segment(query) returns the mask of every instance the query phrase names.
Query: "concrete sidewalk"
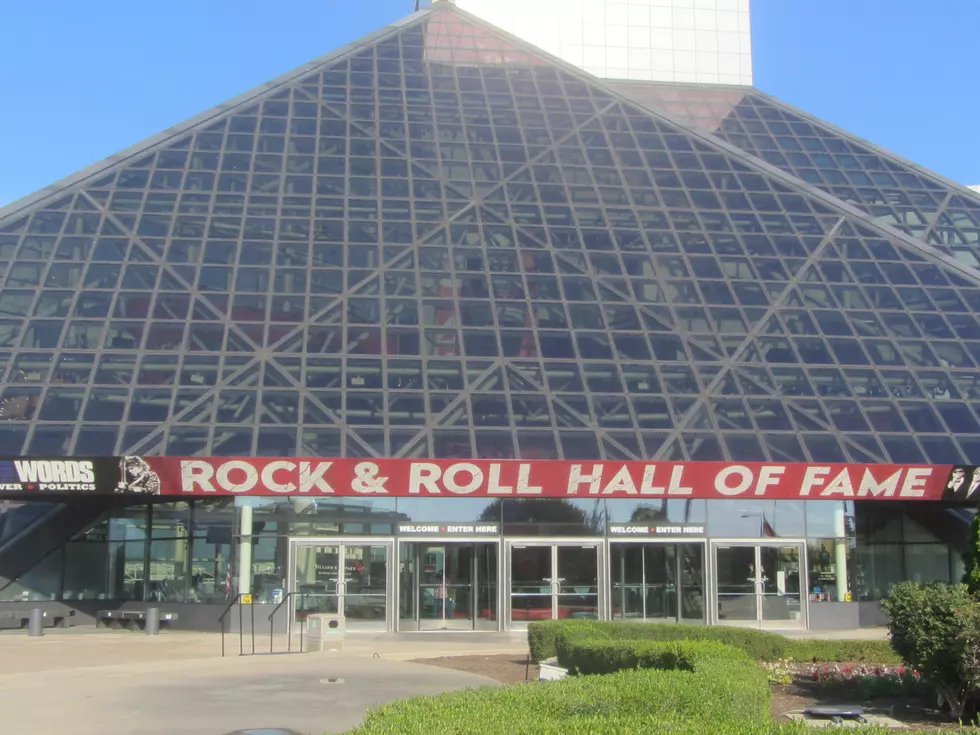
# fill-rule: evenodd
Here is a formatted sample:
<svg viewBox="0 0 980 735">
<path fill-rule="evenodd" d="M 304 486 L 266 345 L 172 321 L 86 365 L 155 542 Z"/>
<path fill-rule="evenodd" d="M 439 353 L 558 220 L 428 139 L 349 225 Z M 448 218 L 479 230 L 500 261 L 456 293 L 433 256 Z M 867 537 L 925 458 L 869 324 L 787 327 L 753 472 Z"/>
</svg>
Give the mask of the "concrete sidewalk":
<svg viewBox="0 0 980 735">
<path fill-rule="evenodd" d="M 201 661 L 221 658 L 221 634 L 169 631 L 153 637 L 136 632 L 107 631 L 92 629 L 47 630 L 41 638 L 30 638 L 24 633 L 0 635 L 0 676 L 18 673 L 29 673 L 112 665 L 132 665 L 173 661 Z M 522 654 L 527 652 L 526 634 L 492 633 L 436 633 L 381 634 L 347 634 L 343 655 L 404 661 L 416 658 L 461 655 Z M 228 660 L 239 660 L 239 638 L 229 633 L 224 639 Z M 269 637 L 256 636 L 256 653 L 269 654 Z M 285 635 L 273 639 L 273 650 L 278 653 L 288 650 Z M 244 638 L 244 652 L 251 653 L 251 636 Z M 293 651 L 299 648 L 299 636 L 294 634 Z"/>
<path fill-rule="evenodd" d="M 368 708 L 388 701 L 477 686 L 496 685 L 493 680 L 459 671 L 370 657 L 332 653 L 175 660 L 51 670 L 0 676 L 0 732 L 44 735 L 219 735 L 241 729 L 286 728 L 302 734 L 341 733 L 359 724 Z"/>
</svg>

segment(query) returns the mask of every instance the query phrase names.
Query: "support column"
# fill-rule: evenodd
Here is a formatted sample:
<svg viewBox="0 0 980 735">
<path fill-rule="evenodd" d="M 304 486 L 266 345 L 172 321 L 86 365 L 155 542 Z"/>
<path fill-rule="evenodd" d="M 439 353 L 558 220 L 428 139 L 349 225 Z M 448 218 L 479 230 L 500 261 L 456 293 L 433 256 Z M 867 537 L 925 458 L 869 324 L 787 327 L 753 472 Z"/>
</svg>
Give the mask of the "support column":
<svg viewBox="0 0 980 735">
<path fill-rule="evenodd" d="M 252 542 L 253 520 L 253 508 L 249 505 L 243 505 L 240 510 L 240 536 L 238 560 L 238 594 L 250 594 L 252 586 Z"/>
<path fill-rule="evenodd" d="M 836 575 L 836 598 L 838 602 L 846 601 L 848 588 L 847 577 L 847 548 L 845 514 L 845 503 L 837 501 L 834 516 L 834 556 Z"/>
</svg>

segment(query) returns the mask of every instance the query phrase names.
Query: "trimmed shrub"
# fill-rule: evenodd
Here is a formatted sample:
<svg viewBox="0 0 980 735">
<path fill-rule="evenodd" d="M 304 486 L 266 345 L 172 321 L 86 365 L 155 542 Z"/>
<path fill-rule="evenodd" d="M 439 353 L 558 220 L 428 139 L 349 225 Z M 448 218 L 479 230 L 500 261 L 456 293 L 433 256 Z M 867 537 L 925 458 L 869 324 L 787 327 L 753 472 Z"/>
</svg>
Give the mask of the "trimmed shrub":
<svg viewBox="0 0 980 735">
<path fill-rule="evenodd" d="M 473 733 L 500 735 L 516 733 L 608 733 L 664 732 L 691 733 L 715 732 L 764 733 L 770 723 L 769 691 L 764 672 L 742 652 L 722 644 L 642 641 L 633 643 L 638 652 L 630 653 L 628 642 L 583 640 L 572 645 L 582 669 L 613 671 L 603 676 L 584 675 L 538 685 L 480 689 L 389 704 L 369 714 L 358 735 Z M 634 670 L 637 662 L 654 665 L 657 670 Z M 614 670 L 619 666 L 630 666 L 633 670 Z M 738 728 L 725 729 L 730 723 L 738 723 Z"/>
<path fill-rule="evenodd" d="M 967 586 L 938 583 L 926 585 L 910 582 L 893 585 L 887 598 L 882 601 L 882 607 L 889 618 L 889 629 L 893 645 L 905 662 L 919 672 L 928 683 L 935 688 L 948 705 L 954 718 L 962 721 L 980 693 L 980 606 L 971 595 Z"/>
<path fill-rule="evenodd" d="M 581 637 L 634 641 L 639 640 L 676 640 L 713 641 L 733 646 L 745 652 L 756 661 L 792 660 L 802 662 L 844 662 L 897 663 L 902 660 L 888 641 L 866 641 L 791 639 L 774 633 L 733 627 L 621 622 L 604 622 L 583 620 L 533 622 L 528 627 L 528 645 L 532 660 L 538 662 L 557 655 L 557 638 L 570 634 Z"/>
<path fill-rule="evenodd" d="M 835 663 L 844 662 L 884 664 L 901 663 L 902 659 L 890 642 L 886 640 L 834 640 L 812 639 L 786 639 L 786 658 L 795 662 L 826 663 Z"/>
<path fill-rule="evenodd" d="M 610 674 L 573 676 L 561 681 L 474 689 L 431 697 L 420 697 L 386 705 L 369 712 L 363 725 L 350 735 L 572 735 L 660 733 L 675 735 L 800 735 L 813 733 L 812 727 L 803 723 L 774 723 L 770 718 L 769 690 L 764 671 L 751 660 L 747 653 L 716 642 L 638 641 L 595 640 L 587 637 L 571 642 L 563 638 L 564 655 L 573 657 L 579 670 L 610 670 L 618 666 L 653 666 L 649 669 L 620 670 Z M 890 730 L 863 726 L 862 732 L 882 735 Z"/>
</svg>

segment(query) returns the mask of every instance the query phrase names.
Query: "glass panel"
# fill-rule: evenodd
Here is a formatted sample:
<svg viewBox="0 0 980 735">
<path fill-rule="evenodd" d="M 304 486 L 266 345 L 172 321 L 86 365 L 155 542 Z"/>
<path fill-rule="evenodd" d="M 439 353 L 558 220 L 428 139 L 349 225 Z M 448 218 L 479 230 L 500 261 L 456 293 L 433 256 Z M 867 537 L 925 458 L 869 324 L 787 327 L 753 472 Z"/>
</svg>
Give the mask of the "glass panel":
<svg viewBox="0 0 980 735">
<path fill-rule="evenodd" d="M 186 602 L 187 591 L 188 541 L 185 529 L 182 535 L 178 534 L 175 538 L 167 540 L 155 540 L 150 542 L 150 551 L 147 598 L 148 601 L 162 602 Z"/>
<path fill-rule="evenodd" d="M 613 618 L 667 621 L 677 621 L 677 547 L 672 544 L 612 544 L 612 562 Z"/>
<path fill-rule="evenodd" d="M 708 531 L 714 537 L 735 539 L 740 538 L 760 538 L 787 537 L 802 538 L 806 535 L 805 524 L 804 501 L 794 500 L 708 500 L 707 504 L 708 508 Z"/>
<path fill-rule="evenodd" d="M 46 556 L 31 569 L 0 590 L 0 602 L 16 602 L 55 600 L 61 587 L 61 576 L 63 564 L 64 547 Z"/>
<path fill-rule="evenodd" d="M 475 627 L 479 629 L 496 629 L 498 617 L 498 545 L 485 543 L 476 545 L 476 616 Z"/>
<path fill-rule="evenodd" d="M 348 623 L 371 622 L 379 622 L 383 625 L 386 619 L 387 601 L 387 545 L 348 546 L 344 545 L 343 609 Z"/>
<path fill-rule="evenodd" d="M 417 600 L 421 577 L 421 573 L 417 558 L 418 548 L 416 544 L 401 544 L 399 555 L 399 629 L 404 630 L 417 630 L 419 626 L 419 610 Z"/>
<path fill-rule="evenodd" d="M 761 612 L 763 621 L 787 621 L 802 622 L 800 566 L 800 548 L 796 545 L 781 547 L 764 546 L 759 548 L 760 556 L 759 580 L 762 596 Z"/>
<path fill-rule="evenodd" d="M 511 551 L 511 588 L 510 592 L 511 614 L 511 622 L 553 619 L 553 609 L 552 584 L 553 579 L 551 546 L 512 546 Z"/>
<path fill-rule="evenodd" d="M 120 600 L 135 600 L 140 601 L 144 599 L 145 579 L 145 564 L 144 555 L 146 545 L 144 541 L 130 542 L 109 541 L 108 587 L 107 594 L 109 599 Z"/>
<path fill-rule="evenodd" d="M 808 540 L 808 558 L 809 562 L 808 589 L 810 602 L 843 602 L 847 600 L 847 595 L 850 591 L 853 574 L 853 554 L 854 542 L 843 538 L 820 538 Z"/>
<path fill-rule="evenodd" d="M 69 542 L 65 547 L 65 565 L 63 591 L 63 600 L 93 600 L 106 598 L 106 573 L 108 566 L 108 557 L 109 545 L 104 541 L 85 541 Z"/>
<path fill-rule="evenodd" d="M 598 593 L 598 549 L 594 547 L 558 546 L 556 550 L 557 554 L 557 593 L 558 619 L 571 618 L 598 619 L 599 612 Z"/>
<path fill-rule="evenodd" d="M 740 623 L 757 621 L 759 615 L 758 604 L 755 547 L 719 546 L 716 550 L 716 570 L 718 605 L 718 620 L 722 623 Z"/>
<path fill-rule="evenodd" d="M 310 545 L 297 545 L 295 549 L 295 583 L 293 588 L 298 594 L 295 605 L 297 621 L 304 620 L 307 615 L 313 613 L 337 614 L 340 609 L 340 592 L 342 588 L 340 567 L 341 561 L 341 547 L 337 545 L 314 546 Z"/>
<path fill-rule="evenodd" d="M 706 609 L 705 603 L 704 560 L 704 545 L 691 543 L 693 544 L 678 544 L 678 556 L 680 580 L 679 589 L 679 594 L 681 605 L 680 616 L 683 623 L 704 622 Z"/>
</svg>

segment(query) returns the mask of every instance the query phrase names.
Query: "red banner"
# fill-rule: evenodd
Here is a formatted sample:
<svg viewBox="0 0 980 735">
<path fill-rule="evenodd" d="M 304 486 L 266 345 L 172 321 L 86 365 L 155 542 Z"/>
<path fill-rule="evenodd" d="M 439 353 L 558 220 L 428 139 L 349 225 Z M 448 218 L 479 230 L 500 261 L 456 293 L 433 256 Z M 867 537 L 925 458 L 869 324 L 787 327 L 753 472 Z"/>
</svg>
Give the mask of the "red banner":
<svg viewBox="0 0 980 735">
<path fill-rule="evenodd" d="M 955 502 L 980 502 L 980 469 L 962 466 L 924 465 L 683 462 L 427 460 L 410 459 L 230 458 L 145 457 L 145 461 L 159 478 L 161 495 L 269 495 L 444 497 L 601 497 L 727 498 L 915 500 L 947 500 Z"/>
</svg>

